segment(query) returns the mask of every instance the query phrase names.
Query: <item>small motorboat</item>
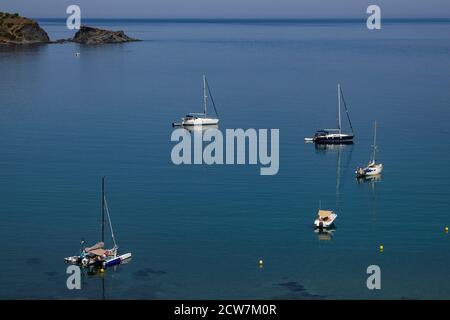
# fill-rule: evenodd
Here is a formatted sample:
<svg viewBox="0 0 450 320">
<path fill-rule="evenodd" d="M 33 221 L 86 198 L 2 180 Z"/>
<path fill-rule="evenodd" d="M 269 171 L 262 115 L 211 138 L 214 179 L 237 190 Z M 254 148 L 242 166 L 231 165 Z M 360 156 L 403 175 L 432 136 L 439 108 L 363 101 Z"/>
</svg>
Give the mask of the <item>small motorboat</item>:
<svg viewBox="0 0 450 320">
<path fill-rule="evenodd" d="M 108 207 L 105 195 L 105 179 L 103 176 L 102 181 L 102 231 L 101 235 L 102 241 L 97 243 L 91 247 L 82 247 L 78 256 L 72 256 L 64 258 L 64 261 L 69 264 L 78 265 L 82 267 L 92 267 L 90 266 L 105 268 L 119 264 L 123 261 L 131 258 L 131 253 L 118 255 L 118 248 L 112 227 L 112 225 Z M 104 237 L 105 235 L 105 212 L 108 220 L 112 238 L 114 245 L 112 249 L 105 249 Z M 80 243 L 84 246 L 84 240 Z"/>
<path fill-rule="evenodd" d="M 372 158 L 367 166 L 363 168 L 361 167 L 357 168 L 357 170 L 355 171 L 357 178 L 371 177 L 376 176 L 382 173 L 383 169 L 383 164 L 379 163 L 376 163 L 376 152 L 378 148 L 376 144 L 377 128 L 377 124 L 375 120 L 374 127 L 374 139 L 373 150 L 373 154 Z"/>
<path fill-rule="evenodd" d="M 219 122 L 217 110 L 205 75 L 203 75 L 203 99 L 204 109 L 202 113 L 190 113 L 186 115 L 186 116 L 182 118 L 180 123 L 172 123 L 172 127 L 185 126 L 202 126 L 217 125 Z M 208 93 L 215 111 L 216 117 L 211 117 L 207 115 L 208 97 Z"/>
<path fill-rule="evenodd" d="M 320 229 L 324 228 L 328 228 L 332 227 L 337 217 L 337 214 L 333 211 L 327 210 L 323 210 L 319 209 L 317 218 L 314 222 L 315 227 Z"/>
</svg>

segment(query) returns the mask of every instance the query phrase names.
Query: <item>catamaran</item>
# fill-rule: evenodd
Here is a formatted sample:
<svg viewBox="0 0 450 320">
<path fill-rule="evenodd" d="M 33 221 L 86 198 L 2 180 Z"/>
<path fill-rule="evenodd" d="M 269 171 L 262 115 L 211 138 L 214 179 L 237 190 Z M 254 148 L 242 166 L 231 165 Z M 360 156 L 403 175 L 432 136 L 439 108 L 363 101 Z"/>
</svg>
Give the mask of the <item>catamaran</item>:
<svg viewBox="0 0 450 320">
<path fill-rule="evenodd" d="M 364 168 L 360 167 L 355 172 L 357 177 L 359 178 L 366 177 L 370 177 L 380 175 L 383 170 L 383 164 L 379 163 L 376 163 L 376 152 L 378 148 L 376 143 L 377 129 L 377 123 L 375 120 L 374 127 L 374 136 L 373 153 L 372 158 L 368 165 Z"/>
<path fill-rule="evenodd" d="M 131 258 L 131 253 L 119 254 L 117 245 L 112 226 L 109 210 L 106 199 L 105 192 L 105 176 L 102 179 L 102 224 L 101 241 L 90 247 L 85 247 L 81 249 L 80 255 L 68 257 L 64 259 L 66 263 L 78 265 L 84 267 L 96 266 L 97 267 L 105 268 L 119 264 L 123 261 Z M 105 249 L 105 244 L 104 240 L 105 234 L 105 212 L 108 220 L 112 239 L 114 246 L 110 249 Z M 84 241 L 82 241 L 82 245 L 84 245 Z"/>
<path fill-rule="evenodd" d="M 173 123 L 173 126 L 197 126 L 204 125 L 217 125 L 219 122 L 217 110 L 213 99 L 210 88 L 205 75 L 203 75 L 203 101 L 204 109 L 202 113 L 190 113 L 181 119 L 181 123 Z M 216 117 L 210 117 L 207 115 L 208 99 L 208 92 L 215 112 Z"/>
<path fill-rule="evenodd" d="M 352 125 L 347 107 L 345 101 L 341 88 L 339 83 L 337 87 L 338 103 L 338 129 L 324 129 L 316 131 L 314 137 L 303 139 L 307 142 L 314 142 L 317 144 L 349 144 L 353 143 L 354 134 Z M 341 101 L 343 101 L 346 112 L 347 118 L 349 122 L 352 132 L 351 134 L 346 134 L 342 132 L 341 109 Z"/>
</svg>

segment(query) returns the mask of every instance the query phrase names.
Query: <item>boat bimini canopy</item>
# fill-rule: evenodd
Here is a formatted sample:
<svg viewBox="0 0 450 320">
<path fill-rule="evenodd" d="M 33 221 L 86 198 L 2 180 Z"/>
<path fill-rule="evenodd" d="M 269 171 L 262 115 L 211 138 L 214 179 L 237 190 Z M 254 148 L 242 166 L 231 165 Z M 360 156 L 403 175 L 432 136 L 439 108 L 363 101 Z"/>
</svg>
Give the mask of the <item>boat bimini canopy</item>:
<svg viewBox="0 0 450 320">
<path fill-rule="evenodd" d="M 104 242 L 99 242 L 94 245 L 95 246 L 85 248 L 84 251 L 86 252 L 90 252 L 95 250 L 104 248 Z"/>
<path fill-rule="evenodd" d="M 107 251 L 103 249 L 97 249 L 89 251 L 89 254 L 92 254 L 98 256 L 103 256 L 105 255 Z"/>
<path fill-rule="evenodd" d="M 333 211 L 325 210 L 319 210 L 318 214 L 320 219 L 326 220 L 327 219 L 333 214 L 335 213 Z"/>
</svg>

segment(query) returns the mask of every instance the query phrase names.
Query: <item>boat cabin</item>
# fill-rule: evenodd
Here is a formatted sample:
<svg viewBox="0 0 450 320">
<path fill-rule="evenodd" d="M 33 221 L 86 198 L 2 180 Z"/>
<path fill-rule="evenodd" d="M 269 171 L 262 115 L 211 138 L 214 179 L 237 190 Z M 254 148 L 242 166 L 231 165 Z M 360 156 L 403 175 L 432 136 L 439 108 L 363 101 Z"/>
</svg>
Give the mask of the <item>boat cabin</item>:
<svg viewBox="0 0 450 320">
<path fill-rule="evenodd" d="M 317 137 L 329 135 L 329 132 L 324 130 L 317 130 L 314 136 Z"/>
<path fill-rule="evenodd" d="M 204 118 L 205 116 L 205 114 L 203 113 L 190 113 L 186 115 L 184 119 L 187 120 L 193 119 L 192 120 L 200 118 Z"/>
</svg>

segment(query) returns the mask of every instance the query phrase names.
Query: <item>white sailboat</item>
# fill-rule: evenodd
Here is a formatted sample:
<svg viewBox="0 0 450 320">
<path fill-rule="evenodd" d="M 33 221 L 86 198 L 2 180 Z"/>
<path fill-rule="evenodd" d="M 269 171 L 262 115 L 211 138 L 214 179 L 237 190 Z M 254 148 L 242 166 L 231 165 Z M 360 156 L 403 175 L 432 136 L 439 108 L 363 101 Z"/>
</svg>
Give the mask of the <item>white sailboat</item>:
<svg viewBox="0 0 450 320">
<path fill-rule="evenodd" d="M 377 133 L 377 123 L 375 120 L 374 125 L 374 138 L 373 151 L 373 155 L 371 160 L 368 165 L 364 168 L 360 167 L 355 172 L 358 178 L 359 177 L 369 177 L 376 176 L 382 173 L 383 169 L 383 164 L 379 163 L 376 163 L 376 154 L 377 148 L 378 148 L 376 143 Z"/>
<path fill-rule="evenodd" d="M 204 109 L 202 113 L 190 113 L 181 119 L 181 123 L 178 124 L 173 122 L 173 126 L 200 126 L 217 125 L 219 122 L 217 110 L 205 75 L 203 75 L 203 101 Z M 208 93 L 215 111 L 216 117 L 211 117 L 207 115 L 208 99 Z"/>
<path fill-rule="evenodd" d="M 353 129 L 345 101 L 340 84 L 338 84 L 337 87 L 338 109 L 338 129 L 324 129 L 316 131 L 314 137 L 310 138 L 309 137 L 305 138 L 305 142 L 313 142 L 317 144 L 349 144 L 353 143 L 354 134 Z M 351 134 L 347 134 L 342 132 L 341 109 L 341 101 L 343 101 L 347 116 L 352 132 Z"/>
<path fill-rule="evenodd" d="M 115 265 L 120 264 L 121 262 L 131 258 L 131 253 L 118 254 L 118 248 L 114 234 L 105 194 L 105 176 L 102 179 L 102 222 L 101 241 L 90 247 L 85 247 L 81 249 L 80 255 L 68 257 L 64 259 L 66 263 L 78 265 L 85 267 L 95 266 L 105 268 Z M 114 246 L 110 249 L 105 249 L 105 238 L 104 240 L 105 232 L 105 212 L 108 220 L 111 236 Z M 84 244 L 83 240 L 82 244 Z"/>
</svg>

